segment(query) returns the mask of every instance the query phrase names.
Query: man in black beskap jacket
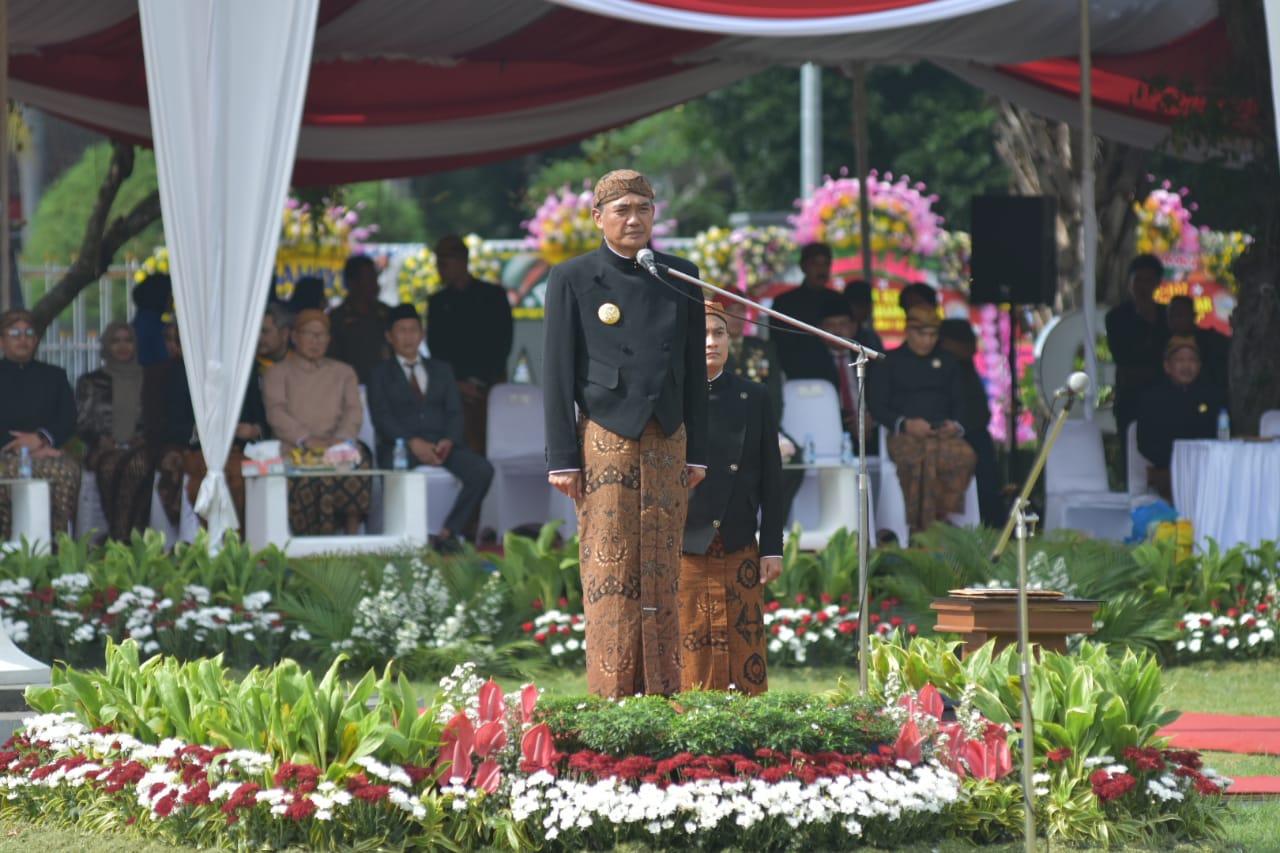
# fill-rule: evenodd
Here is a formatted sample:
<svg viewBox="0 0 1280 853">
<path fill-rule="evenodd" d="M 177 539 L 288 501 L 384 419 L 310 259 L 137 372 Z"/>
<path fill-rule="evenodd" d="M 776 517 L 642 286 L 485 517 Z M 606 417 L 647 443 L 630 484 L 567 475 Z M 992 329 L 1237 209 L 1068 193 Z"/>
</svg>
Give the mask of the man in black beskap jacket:
<svg viewBox="0 0 1280 853">
<path fill-rule="evenodd" d="M 0 478 L 18 477 L 22 449 L 27 448 L 34 478 L 50 482 L 51 533 L 66 532 L 75 518 L 80 484 L 80 467 L 73 457 L 63 452 L 62 447 L 74 436 L 77 415 L 75 399 L 65 370 L 34 358 L 41 340 L 30 313 L 22 310 L 12 310 L 0 316 L 0 350 L 5 355 L 0 361 L 0 440 Z M 6 488 L 0 490 L 0 541 L 10 536 L 12 505 Z"/>
<path fill-rule="evenodd" d="M 679 602 L 682 657 L 682 690 L 726 690 L 732 687 L 752 695 L 767 690 L 767 637 L 764 624 L 764 584 L 779 576 L 782 569 L 782 536 L 785 514 L 782 493 L 782 468 L 773 409 L 767 387 L 741 378 L 725 368 L 729 345 L 726 313 L 719 306 L 709 303 L 706 310 L 706 363 L 710 446 L 707 478 L 691 496 L 680 573 Z"/>
<path fill-rule="evenodd" d="M 636 263 L 637 253 L 648 245 L 655 219 L 654 192 L 646 177 L 629 169 L 604 175 L 595 186 L 593 217 L 605 240 L 598 250 L 556 266 L 548 280 L 545 306 L 544 388 L 549 482 L 577 502 L 584 606 L 587 623 L 588 691 L 618 698 L 639 693 L 674 693 L 679 687 L 675 589 L 689 490 L 704 477 L 707 447 L 703 305 L 698 289 L 680 280 L 660 281 Z M 657 255 L 660 262 L 695 276 L 698 268 L 675 256 Z M 582 416 L 575 422 L 574 403 Z"/>
</svg>

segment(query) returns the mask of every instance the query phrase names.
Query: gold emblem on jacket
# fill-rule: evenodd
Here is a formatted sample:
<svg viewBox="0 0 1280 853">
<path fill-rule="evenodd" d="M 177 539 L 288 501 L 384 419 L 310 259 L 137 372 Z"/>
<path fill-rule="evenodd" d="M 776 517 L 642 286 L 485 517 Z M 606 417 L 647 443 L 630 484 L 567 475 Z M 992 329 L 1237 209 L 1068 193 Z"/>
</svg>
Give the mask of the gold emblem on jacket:
<svg viewBox="0 0 1280 853">
<path fill-rule="evenodd" d="M 1208 407 L 1206 403 L 1201 403 L 1198 408 L 1199 413 L 1205 413 L 1208 411 Z"/>
<path fill-rule="evenodd" d="M 619 322 L 621 316 L 619 307 L 612 303 L 605 303 L 599 307 L 597 314 L 600 321 L 607 325 L 613 325 Z"/>
</svg>

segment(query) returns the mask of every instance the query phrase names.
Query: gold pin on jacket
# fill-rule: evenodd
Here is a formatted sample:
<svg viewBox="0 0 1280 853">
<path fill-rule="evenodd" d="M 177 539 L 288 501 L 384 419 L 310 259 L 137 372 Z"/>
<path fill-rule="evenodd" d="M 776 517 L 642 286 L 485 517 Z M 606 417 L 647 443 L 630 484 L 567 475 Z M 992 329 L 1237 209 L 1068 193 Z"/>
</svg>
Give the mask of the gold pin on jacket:
<svg viewBox="0 0 1280 853">
<path fill-rule="evenodd" d="M 621 316 L 619 307 L 612 303 L 605 303 L 599 307 L 597 314 L 600 321 L 608 325 L 613 325 L 619 322 Z"/>
</svg>

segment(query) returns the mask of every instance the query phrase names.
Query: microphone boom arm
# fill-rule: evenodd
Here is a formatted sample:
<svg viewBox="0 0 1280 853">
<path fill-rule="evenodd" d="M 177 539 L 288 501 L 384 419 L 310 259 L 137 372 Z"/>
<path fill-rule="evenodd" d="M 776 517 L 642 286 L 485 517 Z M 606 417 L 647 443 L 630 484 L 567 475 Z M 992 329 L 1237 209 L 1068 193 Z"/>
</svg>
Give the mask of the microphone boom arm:
<svg viewBox="0 0 1280 853">
<path fill-rule="evenodd" d="M 745 306 L 753 308 L 765 314 L 818 337 L 828 342 L 859 353 L 871 360 L 883 359 L 885 354 L 856 342 L 830 333 L 785 314 L 766 307 L 750 299 L 682 272 L 668 265 L 657 262 L 656 267 L 661 271 L 695 285 L 705 290 L 714 292 Z"/>
</svg>

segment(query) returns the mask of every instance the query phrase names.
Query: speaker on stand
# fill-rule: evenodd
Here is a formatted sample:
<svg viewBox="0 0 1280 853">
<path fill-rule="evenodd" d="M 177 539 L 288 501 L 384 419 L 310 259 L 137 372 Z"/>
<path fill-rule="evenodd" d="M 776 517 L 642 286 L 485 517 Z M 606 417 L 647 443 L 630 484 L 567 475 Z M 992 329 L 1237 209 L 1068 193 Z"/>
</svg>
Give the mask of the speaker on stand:
<svg viewBox="0 0 1280 853">
<path fill-rule="evenodd" d="M 1009 420 L 1008 424 L 1009 448 L 1008 478 L 1010 483 L 1020 482 L 1017 458 L 1017 420 L 1020 408 L 1017 363 L 1018 306 L 1052 304 L 1055 298 L 1057 278 L 1056 205 L 1054 197 L 1045 196 L 974 196 L 971 201 L 971 275 L 970 300 L 972 304 L 991 304 L 1008 307 L 1010 332 L 1008 362 L 1011 379 Z"/>
</svg>

